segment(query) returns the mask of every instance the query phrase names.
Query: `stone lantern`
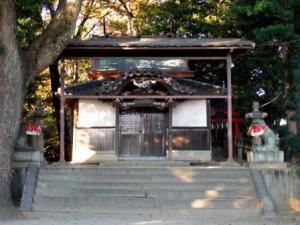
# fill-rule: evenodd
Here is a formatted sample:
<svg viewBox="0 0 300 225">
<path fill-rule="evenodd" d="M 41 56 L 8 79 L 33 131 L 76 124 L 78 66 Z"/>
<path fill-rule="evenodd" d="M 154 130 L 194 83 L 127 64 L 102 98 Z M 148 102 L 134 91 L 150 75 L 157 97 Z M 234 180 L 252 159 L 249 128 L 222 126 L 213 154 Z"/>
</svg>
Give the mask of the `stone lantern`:
<svg viewBox="0 0 300 225">
<path fill-rule="evenodd" d="M 245 115 L 246 119 L 251 119 L 251 124 L 248 130 L 247 134 L 252 137 L 252 143 L 251 150 L 247 154 L 247 161 L 250 163 L 273 163 L 271 164 L 277 163 L 283 166 L 284 158 L 284 153 L 281 151 L 279 151 L 279 140 L 278 135 L 276 135 L 270 127 L 266 124 L 264 120 L 268 115 L 268 114 L 259 110 L 260 107 L 258 101 L 254 101 L 252 107 L 253 107 L 253 111 Z"/>
<path fill-rule="evenodd" d="M 36 109 L 29 120 L 26 125 L 21 125 L 21 133 L 18 139 L 16 148 L 13 157 L 13 167 L 22 168 L 26 168 L 30 164 L 34 164 L 40 167 L 44 164 L 44 133 L 43 131 L 47 128 L 43 125 L 42 120 L 46 115 L 41 102 L 37 101 L 36 105 Z M 30 140 L 30 144 L 28 144 L 28 140 Z"/>
</svg>

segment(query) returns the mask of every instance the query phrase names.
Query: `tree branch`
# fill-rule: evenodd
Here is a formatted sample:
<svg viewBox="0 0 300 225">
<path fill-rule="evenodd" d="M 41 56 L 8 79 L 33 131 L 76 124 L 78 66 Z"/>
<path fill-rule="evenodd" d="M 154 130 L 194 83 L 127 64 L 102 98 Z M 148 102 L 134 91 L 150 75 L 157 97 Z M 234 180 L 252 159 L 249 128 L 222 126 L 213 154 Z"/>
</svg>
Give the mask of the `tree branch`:
<svg viewBox="0 0 300 225">
<path fill-rule="evenodd" d="M 35 76 L 45 69 L 50 64 L 56 59 L 68 43 L 74 31 L 76 23 L 77 18 L 82 4 L 82 0 L 60 0 L 55 16 L 51 21 L 45 30 L 43 34 L 36 39 L 28 48 L 24 53 L 23 59 L 26 64 L 25 85 L 27 87 Z"/>
<path fill-rule="evenodd" d="M 77 29 L 77 31 L 75 35 L 75 38 L 81 37 L 84 30 L 85 22 L 86 24 L 87 20 L 91 18 L 91 12 L 92 12 L 91 8 L 94 4 L 95 0 L 91 0 L 85 7 L 85 9 L 83 13 L 82 12 L 83 16 L 83 17 Z"/>
</svg>

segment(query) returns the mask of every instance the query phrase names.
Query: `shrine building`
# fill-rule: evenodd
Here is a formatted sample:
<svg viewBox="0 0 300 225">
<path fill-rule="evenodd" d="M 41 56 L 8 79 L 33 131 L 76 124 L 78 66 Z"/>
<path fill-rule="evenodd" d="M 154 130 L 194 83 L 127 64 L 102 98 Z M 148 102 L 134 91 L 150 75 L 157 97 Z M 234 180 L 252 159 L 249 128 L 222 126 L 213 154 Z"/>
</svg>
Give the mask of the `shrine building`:
<svg viewBox="0 0 300 225">
<path fill-rule="evenodd" d="M 65 107 L 68 106 L 73 111 L 73 130 L 72 163 L 83 163 L 116 160 L 172 160 L 211 161 L 214 142 L 216 138 L 211 136 L 216 126 L 216 120 L 212 111 L 218 111 L 212 107 L 211 102 L 216 100 L 225 104 L 224 123 L 217 124 L 225 128 L 225 140 L 222 145 L 226 152 L 227 160 L 233 160 L 234 145 L 237 134 L 237 125 L 233 125 L 232 96 L 231 78 L 232 56 L 254 48 L 255 44 L 250 41 L 234 39 L 143 38 L 131 37 L 109 38 L 104 37 L 85 40 L 74 40 L 65 48 L 60 59 L 76 59 L 83 58 L 92 60 L 93 64 L 88 73 L 90 80 L 85 82 L 65 87 L 64 82 L 64 73 L 61 73 L 61 86 L 60 90 L 61 108 L 61 122 L 60 156 L 63 161 L 65 152 L 64 136 L 65 116 Z M 196 81 L 194 72 L 190 70 L 188 64 L 189 60 L 225 61 L 226 86 L 221 86 Z"/>
</svg>

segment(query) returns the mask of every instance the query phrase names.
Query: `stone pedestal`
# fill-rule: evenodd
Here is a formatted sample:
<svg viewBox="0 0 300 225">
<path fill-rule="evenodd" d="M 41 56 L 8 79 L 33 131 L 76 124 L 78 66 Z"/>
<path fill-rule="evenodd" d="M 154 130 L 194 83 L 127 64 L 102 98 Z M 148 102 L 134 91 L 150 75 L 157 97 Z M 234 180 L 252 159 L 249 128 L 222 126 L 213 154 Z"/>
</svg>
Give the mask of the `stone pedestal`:
<svg viewBox="0 0 300 225">
<path fill-rule="evenodd" d="M 281 151 L 249 151 L 251 152 L 247 152 L 247 162 L 250 163 L 283 163 L 284 161 L 284 153 Z"/>
</svg>

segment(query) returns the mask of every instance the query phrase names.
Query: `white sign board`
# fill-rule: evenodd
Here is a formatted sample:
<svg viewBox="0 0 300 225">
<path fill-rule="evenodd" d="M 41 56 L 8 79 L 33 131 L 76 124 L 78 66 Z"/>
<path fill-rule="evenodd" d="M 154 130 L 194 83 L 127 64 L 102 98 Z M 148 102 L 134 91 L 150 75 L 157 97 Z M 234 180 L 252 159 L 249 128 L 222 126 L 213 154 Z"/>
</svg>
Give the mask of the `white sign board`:
<svg viewBox="0 0 300 225">
<path fill-rule="evenodd" d="M 186 100 L 186 101 L 179 103 L 173 108 L 172 115 L 172 126 L 175 127 L 207 127 L 207 105 L 206 100 Z"/>
<path fill-rule="evenodd" d="M 77 126 L 80 127 L 114 127 L 116 124 L 116 109 L 109 103 L 97 100 L 79 100 L 78 115 L 78 121 Z"/>
</svg>

